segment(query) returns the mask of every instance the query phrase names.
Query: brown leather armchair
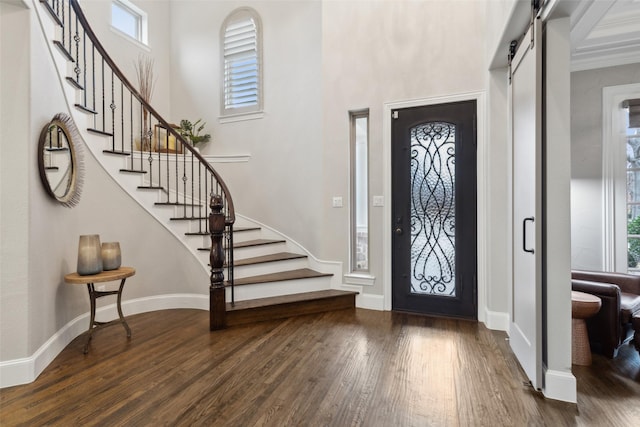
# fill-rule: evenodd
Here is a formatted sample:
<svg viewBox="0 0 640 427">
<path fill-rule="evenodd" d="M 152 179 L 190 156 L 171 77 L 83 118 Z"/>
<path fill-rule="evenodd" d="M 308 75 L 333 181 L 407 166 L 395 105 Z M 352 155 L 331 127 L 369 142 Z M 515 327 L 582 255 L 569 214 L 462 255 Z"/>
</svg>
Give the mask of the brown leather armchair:
<svg viewBox="0 0 640 427">
<path fill-rule="evenodd" d="M 595 295 L 601 298 L 602 304 L 600 311 L 594 316 L 586 321 L 591 347 L 594 352 L 599 352 L 610 358 L 616 357 L 619 347 L 633 337 L 631 323 L 634 313 L 640 313 L 640 276 L 628 274 L 576 270 L 572 270 L 572 287 L 573 291 L 579 291 Z"/>
</svg>

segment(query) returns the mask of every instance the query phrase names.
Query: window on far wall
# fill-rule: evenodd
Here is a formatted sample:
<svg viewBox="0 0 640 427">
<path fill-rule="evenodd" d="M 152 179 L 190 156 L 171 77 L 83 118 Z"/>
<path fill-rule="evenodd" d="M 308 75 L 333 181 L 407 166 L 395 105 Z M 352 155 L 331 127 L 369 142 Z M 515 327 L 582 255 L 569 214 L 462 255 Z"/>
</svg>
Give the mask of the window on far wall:
<svg viewBox="0 0 640 427">
<path fill-rule="evenodd" d="M 369 110 L 353 111 L 349 113 L 350 117 L 351 137 L 350 136 L 351 165 L 351 272 L 369 272 L 369 247 L 368 238 L 369 232 L 368 197 L 368 152 L 369 138 L 368 134 L 369 128 Z"/>
<path fill-rule="evenodd" d="M 112 17 L 111 22 L 113 28 L 139 42 L 147 45 L 147 14 L 131 2 L 127 0 L 113 0 L 112 3 L 111 13 Z"/>
<path fill-rule="evenodd" d="M 640 109 L 640 82 L 639 83 L 602 87 L 602 192 L 603 196 L 602 213 L 603 250 L 602 269 L 607 271 L 640 273 L 640 199 Z"/>
<path fill-rule="evenodd" d="M 627 176 L 627 252 L 628 271 L 640 272 L 640 99 L 630 99 L 623 102 L 624 119 L 626 140 Z"/>
<path fill-rule="evenodd" d="M 222 103 L 221 108 L 222 116 L 232 116 L 258 112 L 262 111 L 262 63 L 261 40 L 261 25 L 259 16 L 255 10 L 248 8 L 239 8 L 232 12 L 225 20 L 221 29 L 222 75 Z"/>
</svg>

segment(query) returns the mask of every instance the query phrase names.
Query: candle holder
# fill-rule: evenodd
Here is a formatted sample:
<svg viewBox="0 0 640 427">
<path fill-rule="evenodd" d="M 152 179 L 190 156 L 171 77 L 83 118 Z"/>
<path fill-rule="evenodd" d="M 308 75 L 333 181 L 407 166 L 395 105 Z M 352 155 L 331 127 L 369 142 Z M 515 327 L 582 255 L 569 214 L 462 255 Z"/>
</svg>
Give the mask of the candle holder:
<svg viewBox="0 0 640 427">
<path fill-rule="evenodd" d="M 103 242 L 102 245 L 101 252 L 103 268 L 105 271 L 118 269 L 121 265 L 121 252 L 119 242 Z"/>
<path fill-rule="evenodd" d="M 99 235 L 95 235 L 81 235 L 79 239 L 77 269 L 78 275 L 90 275 L 99 273 L 103 270 L 101 248 Z"/>
</svg>

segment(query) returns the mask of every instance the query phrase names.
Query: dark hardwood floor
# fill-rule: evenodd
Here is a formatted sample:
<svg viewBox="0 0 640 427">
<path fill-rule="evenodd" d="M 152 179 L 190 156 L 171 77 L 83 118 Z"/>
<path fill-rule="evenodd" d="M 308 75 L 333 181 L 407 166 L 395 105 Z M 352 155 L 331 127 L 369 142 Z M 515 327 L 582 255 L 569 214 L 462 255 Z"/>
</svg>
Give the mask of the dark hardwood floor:
<svg viewBox="0 0 640 427">
<path fill-rule="evenodd" d="M 616 361 L 595 355 L 592 367 L 573 367 L 578 380 L 578 405 L 548 400 L 524 384 L 524 376 L 509 348 L 505 333 L 489 331 L 482 324 L 357 309 L 351 309 L 235 327 L 219 332 L 208 332 L 208 311 L 172 310 L 153 312 L 128 317 L 133 336 L 128 342 L 123 328 L 116 326 L 96 332 L 88 355 L 82 355 L 84 336 L 77 337 L 32 384 L 0 390 L 0 425 L 121 426 L 193 425 L 222 426 L 530 426 L 640 426 L 640 358 L 634 349 L 625 345 Z"/>
</svg>

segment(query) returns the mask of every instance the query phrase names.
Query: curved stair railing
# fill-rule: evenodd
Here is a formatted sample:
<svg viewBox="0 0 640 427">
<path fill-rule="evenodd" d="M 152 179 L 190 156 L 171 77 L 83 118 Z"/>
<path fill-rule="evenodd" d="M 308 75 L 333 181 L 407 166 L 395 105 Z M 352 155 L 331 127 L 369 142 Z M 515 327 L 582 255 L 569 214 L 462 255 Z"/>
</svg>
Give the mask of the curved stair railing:
<svg viewBox="0 0 640 427">
<path fill-rule="evenodd" d="M 211 329 L 218 329 L 225 326 L 225 296 L 224 269 L 226 269 L 227 284 L 231 287 L 232 305 L 234 300 L 233 283 L 233 226 L 235 219 L 233 200 L 225 182 L 207 161 L 149 104 L 123 74 L 105 50 L 90 26 L 77 0 L 39 0 L 56 22 L 58 27 L 57 39 L 53 42 L 72 65 L 72 76 L 66 77 L 66 81 L 82 93 L 74 106 L 93 117 L 93 125 L 86 131 L 111 139 L 111 147 L 103 152 L 107 155 L 127 157 L 128 167 L 119 170 L 123 173 L 143 175 L 143 184 L 137 188 L 141 191 L 159 191 L 163 198 L 156 205 L 174 207 L 179 214 L 171 221 L 188 221 L 192 223 L 188 235 L 211 236 L 210 262 L 211 270 L 210 291 Z M 209 198 L 211 211 L 208 215 L 207 202 Z"/>
</svg>

